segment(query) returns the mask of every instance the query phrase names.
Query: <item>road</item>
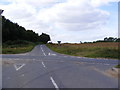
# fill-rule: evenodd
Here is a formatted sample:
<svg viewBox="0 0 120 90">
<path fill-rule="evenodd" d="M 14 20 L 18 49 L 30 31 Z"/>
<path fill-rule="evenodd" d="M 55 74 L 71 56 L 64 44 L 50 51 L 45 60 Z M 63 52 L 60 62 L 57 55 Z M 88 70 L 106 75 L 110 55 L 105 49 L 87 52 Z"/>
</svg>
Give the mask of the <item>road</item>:
<svg viewBox="0 0 120 90">
<path fill-rule="evenodd" d="M 89 58 L 79 57 L 72 56 L 59 54 L 55 52 L 52 51 L 44 45 L 37 45 L 31 52 L 23 54 L 7 55 L 2 55 L 2 76 L 2 84 L 3 88 L 55 88 L 53 89 L 58 90 L 61 88 L 118 88 L 118 79 L 109 75 L 105 73 L 105 71 L 111 68 L 118 63 L 118 60 L 98 59 Z"/>
</svg>

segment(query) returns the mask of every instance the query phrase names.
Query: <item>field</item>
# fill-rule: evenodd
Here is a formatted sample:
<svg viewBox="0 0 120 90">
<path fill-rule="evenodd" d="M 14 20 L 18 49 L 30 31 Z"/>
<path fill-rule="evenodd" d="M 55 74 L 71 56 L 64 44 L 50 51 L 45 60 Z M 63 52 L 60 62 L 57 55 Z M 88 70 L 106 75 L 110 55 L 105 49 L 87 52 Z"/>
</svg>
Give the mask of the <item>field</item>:
<svg viewBox="0 0 120 90">
<path fill-rule="evenodd" d="M 2 54 L 16 54 L 28 52 L 32 50 L 38 43 L 34 43 L 26 41 L 9 41 L 5 43 L 3 43 L 2 48 Z"/>
<path fill-rule="evenodd" d="M 54 51 L 58 52 L 59 53 L 70 55 L 77 56 L 85 57 L 96 58 L 107 58 L 118 59 L 118 52 L 120 52 L 118 49 L 118 43 L 116 42 L 109 42 L 101 43 L 103 42 L 99 42 L 97 43 L 91 43 L 75 44 L 63 44 L 59 45 L 55 44 L 47 44 L 48 47 Z"/>
</svg>

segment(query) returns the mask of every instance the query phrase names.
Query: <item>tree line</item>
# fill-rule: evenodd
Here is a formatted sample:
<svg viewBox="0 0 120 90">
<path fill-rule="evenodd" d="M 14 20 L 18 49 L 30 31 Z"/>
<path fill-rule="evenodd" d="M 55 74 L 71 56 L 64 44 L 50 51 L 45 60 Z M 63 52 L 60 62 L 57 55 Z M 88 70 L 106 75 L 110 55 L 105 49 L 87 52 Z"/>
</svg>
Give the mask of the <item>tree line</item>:
<svg viewBox="0 0 120 90">
<path fill-rule="evenodd" d="M 120 38 L 109 37 L 105 37 L 103 40 L 99 40 L 91 42 L 83 42 L 86 43 L 91 43 L 104 42 L 120 42 Z M 81 40 L 80 43 L 82 43 Z"/>
<path fill-rule="evenodd" d="M 105 37 L 107 38 L 104 38 L 104 40 L 99 40 L 94 42 L 120 42 L 120 38 L 109 37 Z"/>
<path fill-rule="evenodd" d="M 40 35 L 39 36 L 37 32 L 36 34 L 33 30 L 26 30 L 24 27 L 20 26 L 16 23 L 14 23 L 8 19 L 6 19 L 3 15 L 2 18 L 2 42 L 4 43 L 8 41 L 12 41 L 23 40 L 33 42 L 41 42 L 46 44 L 49 40 L 50 42 L 50 36 L 47 34 L 43 33 Z"/>
</svg>

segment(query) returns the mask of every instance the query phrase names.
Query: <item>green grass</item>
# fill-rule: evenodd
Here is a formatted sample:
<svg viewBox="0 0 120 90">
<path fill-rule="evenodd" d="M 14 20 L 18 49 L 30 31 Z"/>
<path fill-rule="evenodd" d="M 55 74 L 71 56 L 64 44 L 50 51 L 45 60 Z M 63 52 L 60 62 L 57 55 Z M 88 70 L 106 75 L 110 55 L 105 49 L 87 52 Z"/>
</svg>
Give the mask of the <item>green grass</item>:
<svg viewBox="0 0 120 90">
<path fill-rule="evenodd" d="M 118 43 L 95 43 L 89 44 L 89 43 L 87 44 L 63 44 L 60 46 L 56 44 L 47 44 L 48 47 L 54 51 L 59 53 L 64 54 L 76 56 L 86 57 L 95 58 L 107 58 L 118 59 Z"/>
<path fill-rule="evenodd" d="M 120 68 L 120 64 L 114 67 L 119 68 Z"/>
<path fill-rule="evenodd" d="M 32 50 L 38 43 L 34 43 L 26 41 L 9 41 L 5 43 L 3 43 L 2 50 L 2 54 L 16 54 L 28 52 Z"/>
</svg>

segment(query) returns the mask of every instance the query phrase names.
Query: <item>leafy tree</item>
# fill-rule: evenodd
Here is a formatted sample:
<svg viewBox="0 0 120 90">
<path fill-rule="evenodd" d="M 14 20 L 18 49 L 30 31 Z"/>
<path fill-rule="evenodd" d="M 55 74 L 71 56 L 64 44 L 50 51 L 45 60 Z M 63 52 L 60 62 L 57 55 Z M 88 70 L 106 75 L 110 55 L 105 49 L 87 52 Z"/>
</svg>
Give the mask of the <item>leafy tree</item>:
<svg viewBox="0 0 120 90">
<path fill-rule="evenodd" d="M 9 41 L 13 41 L 24 40 L 32 42 L 40 42 L 40 41 L 44 43 L 46 43 L 50 40 L 50 36 L 46 34 L 42 33 L 43 34 L 39 36 L 39 35 L 31 30 L 26 30 L 24 27 L 20 26 L 16 23 L 14 23 L 7 19 L 3 16 L 2 17 L 2 39 L 3 43 Z"/>
<path fill-rule="evenodd" d="M 44 33 L 42 33 L 39 38 L 40 42 L 43 42 L 45 44 L 49 41 L 51 40 L 49 35 L 48 35 Z"/>
</svg>

